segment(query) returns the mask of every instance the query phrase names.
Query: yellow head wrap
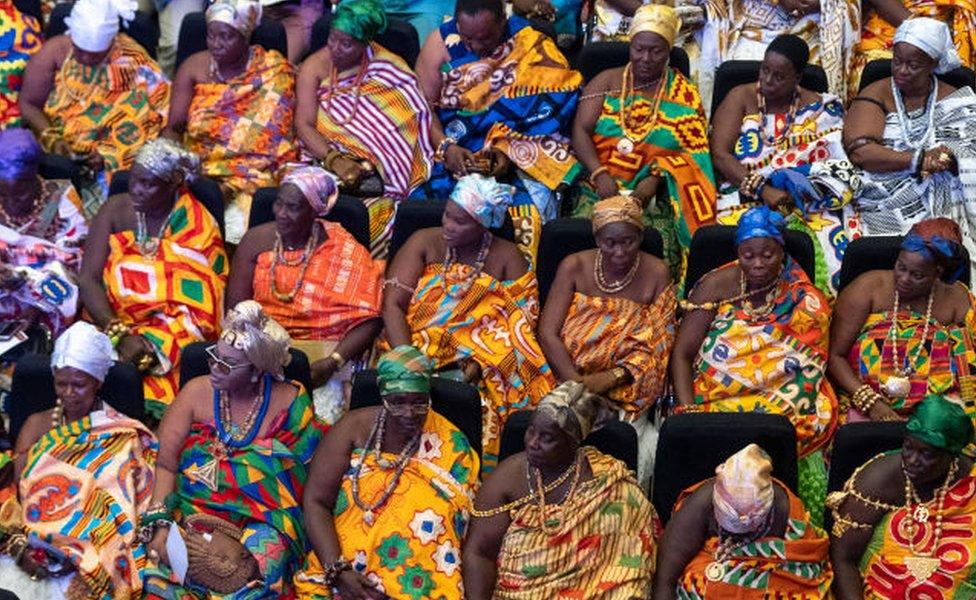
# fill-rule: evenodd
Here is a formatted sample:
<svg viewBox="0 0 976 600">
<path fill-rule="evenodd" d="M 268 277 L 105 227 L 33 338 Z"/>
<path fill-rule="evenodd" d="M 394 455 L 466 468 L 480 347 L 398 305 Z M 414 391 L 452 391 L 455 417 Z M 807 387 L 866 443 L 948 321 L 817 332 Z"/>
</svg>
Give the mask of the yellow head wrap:
<svg viewBox="0 0 976 600">
<path fill-rule="evenodd" d="M 597 202 L 594 206 L 592 217 L 592 225 L 594 234 L 606 225 L 616 222 L 623 222 L 633 225 L 643 232 L 644 226 L 642 215 L 642 208 L 636 200 L 630 197 L 622 196 L 615 196 Z"/>
<path fill-rule="evenodd" d="M 674 8 L 668 5 L 654 4 L 647 4 L 637 9 L 632 20 L 629 32 L 631 38 L 640 32 L 650 32 L 658 34 L 672 47 L 681 27 L 681 20 Z"/>
</svg>

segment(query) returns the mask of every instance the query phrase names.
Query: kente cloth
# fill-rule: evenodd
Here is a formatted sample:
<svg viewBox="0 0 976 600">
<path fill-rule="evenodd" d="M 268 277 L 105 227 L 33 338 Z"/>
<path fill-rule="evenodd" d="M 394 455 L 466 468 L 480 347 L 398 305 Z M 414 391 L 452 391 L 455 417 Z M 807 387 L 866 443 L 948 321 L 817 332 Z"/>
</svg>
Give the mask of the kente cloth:
<svg viewBox="0 0 976 600">
<path fill-rule="evenodd" d="M 25 284 L 17 289 L 0 289 L 0 323 L 20 318 L 33 308 L 40 310 L 40 322 L 49 328 L 54 338 L 75 317 L 79 295 L 76 275 L 81 263 L 82 245 L 89 228 L 81 212 L 81 200 L 70 182 L 62 180 L 42 180 L 39 202 L 44 205 L 38 217 L 18 229 L 0 225 L 0 262 L 25 278 Z"/>
<path fill-rule="evenodd" d="M 912 17 L 930 17 L 946 23 L 952 33 L 955 46 L 963 65 L 970 68 L 976 67 L 976 0 L 902 0 L 903 6 L 910 12 Z M 874 10 L 865 4 L 865 11 L 859 43 L 853 49 L 853 62 L 849 75 L 850 79 L 849 92 L 852 97 L 857 92 L 864 66 L 873 60 L 892 58 L 893 40 L 896 29 Z"/>
<path fill-rule="evenodd" d="M 110 249 L 103 272 L 107 298 L 114 313 L 133 333 L 144 336 L 154 346 L 158 364 L 143 380 L 147 411 L 157 419 L 175 397 L 178 385 L 180 352 L 188 343 L 215 338 L 223 311 L 223 295 L 227 274 L 227 259 L 217 222 L 203 205 L 185 187 L 174 205 L 156 253 L 143 256 L 132 230 L 116 232 L 109 237 Z"/>
<path fill-rule="evenodd" d="M 442 66 L 442 88 L 438 106 L 438 114 L 446 135 L 456 140 L 459 145 L 473 152 L 489 148 L 499 150 L 511 159 L 516 175 L 510 183 L 516 187 L 514 206 L 534 206 L 543 222 L 556 217 L 558 210 L 554 192 L 561 184 L 571 184 L 581 170 L 571 150 L 569 138 L 583 80 L 579 73 L 570 69 L 566 59 L 550 39 L 534 29 L 522 17 L 512 16 L 507 19 L 505 38 L 501 45 L 490 57 L 480 58 L 462 43 L 455 19 L 447 20 L 439 29 L 451 61 Z M 447 198 L 454 184 L 454 177 L 438 162 L 429 183 L 422 189 L 428 197 Z"/>
<path fill-rule="evenodd" d="M 668 286 L 651 304 L 643 304 L 621 297 L 590 296 L 575 292 L 562 328 L 561 337 L 578 371 L 583 375 L 623 367 L 628 371 L 633 379 L 632 383 L 614 388 L 607 393 L 608 399 L 625 412 L 627 420 L 633 421 L 640 417 L 662 392 L 667 375 L 667 366 L 674 340 L 676 325 L 675 317 L 676 299 L 674 286 Z"/>
<path fill-rule="evenodd" d="M 887 401 L 897 413 L 906 417 L 911 415 L 915 406 L 927 395 L 945 396 L 959 403 L 976 423 L 976 344 L 973 339 L 976 328 L 976 299 L 970 294 L 970 305 L 963 324 L 944 325 L 932 318 L 924 343 L 921 337 L 926 322 L 923 314 L 913 311 L 901 310 L 897 317 L 897 347 L 899 362 L 909 367 L 910 392 L 906 398 L 891 398 Z M 892 323 L 891 310 L 869 314 L 848 355 L 849 363 L 862 382 L 870 385 L 880 393 L 887 379 L 896 372 L 893 356 L 894 347 L 890 340 Z"/>
<path fill-rule="evenodd" d="M 483 272 L 477 274 L 468 291 L 463 291 L 465 278 L 472 275 L 473 267 L 455 262 L 447 279 L 441 263 L 428 264 L 417 285 L 406 316 L 412 335 L 412 344 L 433 360 L 436 371 L 465 359 L 475 360 L 483 373 L 479 385 L 482 403 L 482 467 L 485 472 L 492 470 L 498 461 L 501 428 L 512 411 L 532 409 L 542 397 L 554 387 L 556 382 L 535 335 L 539 307 L 536 276 L 531 270 L 517 280 L 500 281 Z"/>
<path fill-rule="evenodd" d="M 857 212 L 850 207 L 855 192 L 860 186 L 860 179 L 843 149 L 842 138 L 844 111 L 841 101 L 833 94 L 821 94 L 818 100 L 799 108 L 791 124 L 786 113 L 773 114 L 765 123 L 759 112 L 745 115 L 733 152 L 736 159 L 750 171 L 756 171 L 768 178 L 777 170 L 788 169 L 805 177 L 819 195 L 816 201 L 811 202 L 791 193 L 797 207 L 786 214 L 788 228 L 807 233 L 814 241 L 816 272 L 815 282 L 819 289 L 832 296 L 837 292 L 841 262 L 849 241 L 861 236 Z M 742 213 L 752 205 L 740 198 L 736 187 L 726 183 L 720 187 L 718 223 L 735 226 Z M 773 144 L 768 140 L 781 140 Z"/>
<path fill-rule="evenodd" d="M 18 98 L 22 82 L 22 74 L 30 57 L 40 49 L 42 42 L 42 27 L 37 19 L 18 10 L 12 0 L 3 0 L 0 4 L 0 128 L 17 127 L 23 126 L 18 102 Z"/>
<path fill-rule="evenodd" d="M 278 170 L 286 163 L 297 160 L 293 121 L 295 108 L 295 69 L 278 51 L 268 51 L 259 45 L 252 45 L 245 71 L 227 82 L 208 82 L 195 84 L 188 114 L 185 138 L 186 147 L 200 157 L 203 174 L 218 181 L 227 200 L 238 205 L 244 215 L 249 214 L 251 198 L 258 188 L 276 186 Z"/>
<path fill-rule="evenodd" d="M 304 273 L 303 284 L 289 303 L 278 299 L 272 291 L 271 267 L 275 253 L 269 250 L 258 255 L 253 276 L 253 298 L 261 304 L 265 314 L 280 323 L 294 340 L 318 340 L 341 341 L 351 329 L 366 321 L 380 316 L 383 272 L 381 263 L 372 260 L 367 249 L 355 240 L 341 225 L 324 220 L 317 220 L 327 235 L 326 240 L 315 249 L 306 264 L 297 262 L 305 249 L 285 250 L 282 256 L 283 262 L 275 266 L 275 289 L 280 293 L 289 293 L 296 288 L 300 275 Z"/>
<path fill-rule="evenodd" d="M 621 189 L 633 191 L 641 181 L 653 173 L 660 172 L 664 182 L 658 185 L 666 190 L 670 203 L 655 202 L 645 210 L 645 223 L 659 230 L 665 242 L 665 259 L 672 268 L 672 278 L 680 279 L 692 236 L 699 226 L 715 222 L 716 187 L 707 134 L 708 128 L 700 97 L 694 84 L 673 68 L 668 70 L 666 91 L 655 115 L 653 99 L 641 94 L 632 94 L 624 101 L 630 116 L 626 133 L 621 122 L 621 108 L 619 94 L 607 94 L 604 98 L 601 112 L 594 129 L 593 142 L 601 165 L 606 167 Z M 585 185 L 573 216 L 589 217 L 597 197 L 590 187 Z M 633 151 L 624 155 L 617 148 L 623 138 L 631 139 Z"/>
<path fill-rule="evenodd" d="M 702 600 L 714 598 L 734 598 L 744 600 L 762 600 L 773 598 L 800 600 L 814 600 L 828 597 L 833 576 L 829 555 L 829 540 L 824 531 L 812 524 L 801 500 L 781 483 L 775 482 L 789 497 L 789 515 L 783 537 L 766 536 L 743 546 L 737 546 L 722 564 L 725 568 L 722 577 L 717 581 L 711 581 L 706 575 L 709 566 L 715 562 L 719 541 L 717 536 L 710 537 L 699 552 L 687 565 L 677 585 L 676 597 L 682 600 Z M 683 491 L 674 510 L 679 510 L 681 503 L 704 482 Z"/>
<path fill-rule="evenodd" d="M 878 173 L 858 170 L 861 180 L 861 188 L 855 200 L 860 216 L 863 235 L 904 235 L 916 222 L 933 217 L 950 217 L 959 224 L 963 234 L 963 240 L 972 260 L 976 255 L 976 135 L 976 95 L 970 87 L 964 87 L 936 102 L 932 119 L 934 125 L 921 145 L 927 149 L 944 144 L 951 150 L 958 164 L 958 177 L 948 172 L 935 174 L 918 182 L 911 169 L 887 173 Z M 886 115 L 883 139 L 884 146 L 899 152 L 914 151 L 915 147 L 906 140 L 897 112 Z M 911 140 L 922 138 L 928 122 L 926 107 L 907 113 Z"/>
<path fill-rule="evenodd" d="M 902 507 L 884 516 L 876 526 L 859 565 L 864 587 L 864 598 L 871 600 L 890 600 L 910 598 L 941 600 L 973 598 L 976 593 L 974 565 L 976 561 L 976 465 L 948 489 L 942 514 L 942 536 L 934 535 L 936 517 L 934 510 L 927 521 L 918 522 Z M 909 567 L 911 557 L 924 555 L 938 558 L 938 566 L 924 579 L 918 579 Z M 909 518 L 918 530 L 914 537 L 916 553 L 910 551 L 910 540 L 906 534 Z"/>
<path fill-rule="evenodd" d="M 50 152 L 55 141 L 64 139 L 74 154 L 83 156 L 96 151 L 105 159 L 105 171 L 109 174 L 130 168 L 138 150 L 144 143 L 157 137 L 164 126 L 169 107 L 170 83 L 159 67 L 140 45 L 122 32 L 116 37 L 104 62 L 95 67 L 86 67 L 70 55 L 55 74 L 53 86 L 43 110 L 51 125 L 39 137 L 44 150 Z"/>
<path fill-rule="evenodd" d="M 592 477 L 580 483 L 576 491 L 556 508 L 548 504 L 543 529 L 538 503 L 529 502 L 514 510 L 498 556 L 494 600 L 547 600 L 557 598 L 578 598 L 592 600 L 648 597 L 655 566 L 656 538 L 660 525 L 653 507 L 623 463 L 589 446 L 579 450 L 592 471 Z"/>
<path fill-rule="evenodd" d="M 221 444 L 213 421 L 193 423 L 181 450 L 175 494 L 177 498 L 176 516 L 181 519 L 196 513 L 205 513 L 232 523 L 244 531 L 241 542 L 257 560 L 263 581 L 261 585 L 248 587 L 226 595 L 211 593 L 196 584 L 181 585 L 168 566 L 162 563 L 147 567 L 145 578 L 146 599 L 156 600 L 171 599 L 187 600 L 225 598 L 237 600 L 293 598 L 292 578 L 306 552 L 306 538 L 301 501 L 307 477 L 307 467 L 326 428 L 316 420 L 309 396 L 299 384 L 293 382 L 299 389 L 298 395 L 288 408 L 275 415 L 267 414 L 264 419 L 273 419 L 264 433 L 250 444 L 232 449 Z"/>
<path fill-rule="evenodd" d="M 478 483 L 479 459 L 466 437 L 444 417 L 431 410 L 425 420 L 417 453 L 409 459 L 403 472 L 385 503 L 373 513 L 375 520 L 371 526 L 364 519 L 366 512 L 353 500 L 352 483 L 357 466 L 364 461 L 358 485 L 360 502 L 368 506 L 378 502 L 394 478 L 394 471 L 380 468 L 374 455 L 369 450 L 357 449 L 352 453 L 348 470 L 343 477 L 334 508 L 334 523 L 342 555 L 350 560 L 355 571 L 361 574 L 381 592 L 393 598 L 430 599 L 463 597 L 460 551 L 472 501 Z M 303 600 L 321 600 L 334 598 L 324 584 L 322 567 L 314 552 L 309 552 L 305 570 L 295 576 L 296 597 Z M 394 454 L 384 452 L 381 456 L 392 463 L 398 457 Z"/>
<path fill-rule="evenodd" d="M 142 588 L 140 573 L 146 559 L 143 546 L 135 540 L 139 516 L 149 507 L 158 444 L 152 433 L 140 423 L 107 407 L 83 418 L 49 430 L 29 449 L 19 485 L 24 524 L 31 540 L 48 544 L 70 562 L 89 589 L 88 598 L 103 600 L 138 597 Z"/>
</svg>

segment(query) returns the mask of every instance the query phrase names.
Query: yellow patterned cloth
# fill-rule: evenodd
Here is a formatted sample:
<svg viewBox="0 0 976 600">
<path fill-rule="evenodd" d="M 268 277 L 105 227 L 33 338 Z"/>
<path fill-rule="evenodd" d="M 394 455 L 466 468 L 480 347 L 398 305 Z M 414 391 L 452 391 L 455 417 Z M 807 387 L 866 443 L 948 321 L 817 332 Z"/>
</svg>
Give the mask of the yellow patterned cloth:
<svg viewBox="0 0 976 600">
<path fill-rule="evenodd" d="M 0 128 L 21 127 L 22 121 L 18 101 L 18 97 L 22 82 L 22 74 L 30 57 L 40 49 L 42 42 L 42 26 L 35 17 L 23 13 L 17 8 L 12 0 L 1 0 L 0 5 Z"/>
<path fill-rule="evenodd" d="M 146 142 L 157 137 L 163 128 L 168 111 L 170 91 L 170 83 L 157 65 L 140 45 L 123 33 L 116 36 L 104 62 L 95 67 L 85 67 L 70 55 L 55 75 L 53 87 L 43 110 L 51 126 L 41 134 L 40 141 L 47 152 L 56 140 L 65 139 L 74 154 L 86 155 L 94 151 L 104 157 L 106 173 L 129 169 L 139 148 Z"/>
<path fill-rule="evenodd" d="M 676 299 L 674 286 L 669 286 L 650 304 L 641 304 L 624 298 L 593 296 L 575 293 L 562 329 L 561 337 L 578 371 L 584 375 L 621 367 L 627 369 L 633 379 L 632 383 L 612 389 L 607 395 L 614 404 L 626 412 L 629 420 L 636 420 L 661 393 L 667 376 L 667 366 L 675 335 L 675 317 Z"/>
<path fill-rule="evenodd" d="M 227 258 L 216 220 L 188 190 L 183 190 L 171 213 L 157 252 L 146 256 L 141 253 L 132 230 L 113 233 L 109 239 L 110 249 L 103 272 L 108 300 L 113 312 L 135 333 L 143 336 L 153 344 L 159 363 L 152 373 L 143 378 L 147 412 L 158 419 L 176 395 L 179 375 L 178 364 L 182 348 L 192 342 L 215 338 L 223 310 L 223 293 L 227 275 Z"/>
<path fill-rule="evenodd" d="M 656 556 L 655 534 L 658 528 L 656 513 L 626 466 L 621 462 L 590 447 L 582 447 L 581 451 L 592 472 L 592 478 L 581 483 L 576 491 L 555 510 L 550 507 L 546 514 L 546 527 L 556 529 L 547 533 L 540 525 L 540 507 L 534 502 L 524 504 L 513 513 L 499 553 L 494 600 L 539 600 L 572 599 L 601 600 L 643 598 L 649 597 Z"/>
<path fill-rule="evenodd" d="M 460 563 L 460 548 L 479 474 L 479 459 L 466 437 L 444 417 L 431 410 L 425 421 L 418 451 L 408 462 L 391 496 L 375 514 L 375 522 L 370 526 L 364 519 L 364 512 L 355 502 L 352 495 L 352 475 L 360 461 L 365 461 L 358 486 L 361 500 L 368 506 L 378 501 L 393 477 L 393 471 L 380 469 L 373 454 L 360 449 L 354 450 L 348 472 L 343 478 L 334 509 L 335 528 L 343 556 L 380 591 L 393 598 L 430 599 L 463 597 Z M 331 599 L 332 595 L 322 582 L 322 566 L 314 553 L 309 553 L 306 569 L 295 576 L 296 596 L 303 600 Z M 383 453 L 385 460 L 396 461 L 396 454 Z"/>
<path fill-rule="evenodd" d="M 555 386 L 555 379 L 535 336 L 538 307 L 537 279 L 531 270 L 515 281 L 499 281 L 484 272 L 479 273 L 468 290 L 462 294 L 462 283 L 448 283 L 445 279 L 443 264 L 435 263 L 427 266 L 416 287 L 406 318 L 412 332 L 412 344 L 433 360 L 435 369 L 441 369 L 463 359 L 473 359 L 481 367 L 482 377 L 479 383 L 482 401 L 482 458 L 485 471 L 493 469 L 498 459 L 501 429 L 510 412 L 533 409 L 538 401 Z M 468 265 L 453 263 L 449 278 L 452 282 L 463 281 L 474 268 Z"/>
<path fill-rule="evenodd" d="M 286 163 L 298 159 L 294 137 L 295 69 L 278 51 L 268 51 L 256 44 L 250 48 L 251 54 L 244 72 L 227 82 L 198 83 L 194 87 L 192 101 L 189 108 L 185 141 L 186 147 L 201 157 L 202 172 L 220 183 L 226 200 L 237 205 L 246 219 L 250 209 L 251 197 L 258 188 L 276 186 L 278 170 Z"/>
<path fill-rule="evenodd" d="M 148 508 L 153 484 L 153 474 L 158 444 L 146 426 L 107 407 L 84 418 L 49 430 L 28 451 L 25 465 L 19 484 L 23 521 L 31 540 L 44 540 L 68 559 L 88 588 L 87 598 L 105 600 L 139 597 L 142 587 L 140 571 L 145 564 L 144 547 L 135 541 L 139 516 Z"/>
</svg>

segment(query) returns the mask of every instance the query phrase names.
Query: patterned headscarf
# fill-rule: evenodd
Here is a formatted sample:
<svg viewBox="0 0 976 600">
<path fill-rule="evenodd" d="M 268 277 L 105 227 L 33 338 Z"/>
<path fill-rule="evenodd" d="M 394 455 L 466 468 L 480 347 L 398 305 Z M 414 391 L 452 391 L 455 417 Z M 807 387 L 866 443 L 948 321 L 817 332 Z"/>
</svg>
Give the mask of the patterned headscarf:
<svg viewBox="0 0 976 600">
<path fill-rule="evenodd" d="M 972 441 L 974 432 L 972 421 L 962 408 L 957 404 L 939 396 L 928 395 L 916 407 L 914 412 L 907 425 L 907 431 L 909 435 L 929 445 L 946 451 L 953 454 L 960 454 L 965 447 Z"/>
<path fill-rule="evenodd" d="M 138 3 L 134 0 L 77 0 L 73 6 L 69 15 L 65 20 L 68 35 L 74 45 L 85 51 L 98 53 L 109 49 L 119 30 L 119 18 L 123 19 L 127 23 L 134 18 Z"/>
<path fill-rule="evenodd" d="M 900 246 L 902 250 L 919 254 L 928 262 L 936 264 L 943 267 L 942 280 L 948 283 L 954 283 L 960 279 L 964 271 L 968 266 L 962 243 L 962 236 L 958 224 L 948 218 L 940 217 L 925 220 L 915 224 L 911 229 Z"/>
<path fill-rule="evenodd" d="M 616 222 L 623 222 L 633 225 L 643 232 L 644 226 L 642 214 L 642 208 L 636 200 L 630 197 L 622 196 L 616 196 L 599 201 L 594 205 L 592 217 L 592 226 L 594 234 L 606 225 Z"/>
<path fill-rule="evenodd" d="M 755 531 L 767 517 L 772 507 L 774 495 L 772 476 L 772 465 L 768 454 L 756 444 L 749 444 L 716 468 L 716 476 L 713 489 L 713 507 L 715 518 L 722 529 L 731 533 L 740 534 Z"/>
<path fill-rule="evenodd" d="M 377 364 L 377 379 L 381 396 L 404 393 L 428 393 L 430 389 L 430 378 L 432 367 L 430 360 L 419 349 L 407 344 L 395 347 L 381 356 Z"/>
<path fill-rule="evenodd" d="M 471 174 L 460 178 L 451 194 L 450 199 L 462 208 L 483 226 L 487 228 L 497 228 L 503 224 L 506 211 L 512 200 L 514 192 L 513 186 L 500 183 L 492 177 L 486 177 L 479 174 Z"/>
<path fill-rule="evenodd" d="M 52 369 L 71 367 L 82 371 L 92 376 L 100 382 L 104 382 L 106 375 L 113 363 L 113 346 L 108 336 L 86 321 L 77 321 L 61 333 L 56 340 L 51 358 L 51 365 Z"/>
<path fill-rule="evenodd" d="M 376 0 L 345 0 L 338 5 L 331 22 L 332 27 L 344 32 L 363 43 L 368 44 L 374 40 L 376 36 L 384 32 L 387 26 L 387 17 L 384 7 Z"/>
<path fill-rule="evenodd" d="M 644 4 L 634 13 L 629 30 L 629 35 L 632 39 L 636 34 L 643 32 L 651 32 L 660 35 L 672 47 L 682 24 L 680 17 L 672 6 L 660 4 Z"/>
<path fill-rule="evenodd" d="M 784 245 L 783 231 L 785 227 L 785 221 L 782 215 L 763 204 L 750 209 L 742 215 L 737 225 L 735 242 L 737 246 L 752 238 L 770 238 L 776 240 L 780 245 Z"/>
<path fill-rule="evenodd" d="M 328 172 L 318 166 L 306 166 L 291 171 L 283 178 L 281 184 L 291 184 L 297 186 L 318 216 L 326 216 L 337 202 L 339 191 L 335 181 Z"/>
<path fill-rule="evenodd" d="M 0 146 L 3 150 L 0 154 L 0 179 L 10 181 L 18 178 L 26 174 L 33 174 L 37 172 L 39 162 L 43 151 L 40 145 L 30 130 L 18 128 L 11 128 L 0 131 Z"/>
<path fill-rule="evenodd" d="M 904 42 L 916 47 L 938 63 L 934 70 L 938 73 L 945 73 L 961 66 L 961 61 L 955 45 L 953 35 L 945 22 L 927 17 L 912 17 L 901 22 L 894 35 L 893 44 Z"/>
<path fill-rule="evenodd" d="M 172 185 L 180 185 L 193 179 L 200 169 L 200 160 L 197 155 L 172 140 L 162 137 L 148 142 L 139 149 L 134 162 L 150 171 L 154 176 Z"/>
<path fill-rule="evenodd" d="M 246 300 L 239 303 L 226 314 L 221 340 L 237 349 L 242 350 L 250 363 L 260 371 L 271 375 L 278 379 L 283 379 L 283 369 L 290 361 L 290 352 L 291 338 L 285 329 L 276 321 L 265 314 L 260 304 L 253 300 Z"/>
<path fill-rule="evenodd" d="M 535 411 L 548 416 L 559 425 L 560 429 L 570 436 L 579 444 L 592 430 L 593 423 L 597 416 L 600 402 L 599 396 L 588 391 L 585 385 L 577 381 L 566 381 L 558 386 L 542 398 Z"/>
<path fill-rule="evenodd" d="M 261 19 L 262 13 L 262 6 L 260 2 L 253 0 L 216 0 L 206 11 L 206 23 L 219 22 L 229 25 L 243 35 L 246 40 L 250 40 L 251 36 Z"/>
</svg>

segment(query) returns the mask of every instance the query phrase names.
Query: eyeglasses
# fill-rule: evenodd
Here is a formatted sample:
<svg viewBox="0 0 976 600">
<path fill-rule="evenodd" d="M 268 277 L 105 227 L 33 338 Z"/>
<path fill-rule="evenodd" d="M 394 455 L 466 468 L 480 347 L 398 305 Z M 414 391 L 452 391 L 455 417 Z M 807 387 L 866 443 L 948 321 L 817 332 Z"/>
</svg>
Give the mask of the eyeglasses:
<svg viewBox="0 0 976 600">
<path fill-rule="evenodd" d="M 206 348 L 207 360 L 210 368 L 215 370 L 220 373 L 225 375 L 229 374 L 232 370 L 248 367 L 248 363 L 240 364 L 233 364 L 220 357 L 217 353 L 217 346 L 214 344 Z"/>
<path fill-rule="evenodd" d="M 425 404 L 409 403 L 401 403 L 393 404 L 384 399 L 383 406 L 391 416 L 398 417 L 407 417 L 418 416 L 426 414 L 431 410 L 431 402 L 429 398 Z"/>
</svg>

